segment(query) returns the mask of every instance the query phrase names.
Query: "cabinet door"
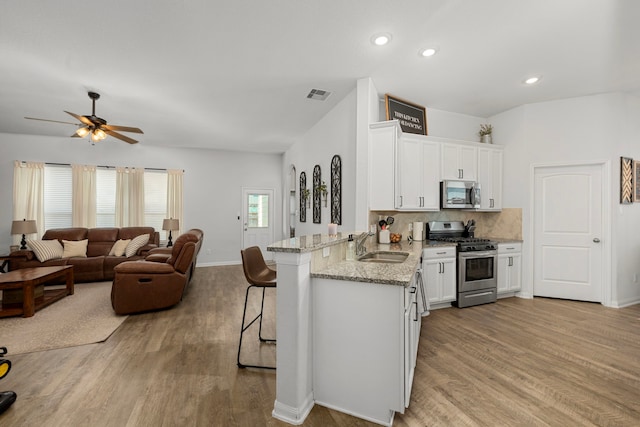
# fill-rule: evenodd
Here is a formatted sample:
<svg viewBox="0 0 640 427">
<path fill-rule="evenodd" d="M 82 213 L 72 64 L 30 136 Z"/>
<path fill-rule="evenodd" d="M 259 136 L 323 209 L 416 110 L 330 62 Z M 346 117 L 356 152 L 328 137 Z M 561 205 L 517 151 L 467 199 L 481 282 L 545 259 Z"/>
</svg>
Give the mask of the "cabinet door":
<svg viewBox="0 0 640 427">
<path fill-rule="evenodd" d="M 441 301 L 446 302 L 452 301 L 456 300 L 456 259 L 441 259 L 442 267 L 442 271 L 441 275 L 442 281 L 441 288 L 442 286 Z"/>
<path fill-rule="evenodd" d="M 442 179 L 465 180 L 470 180 L 475 181 L 477 178 L 477 148 L 475 147 L 460 144 L 448 143 L 442 144 L 441 164 L 442 170 Z"/>
<path fill-rule="evenodd" d="M 428 259 L 423 262 L 424 266 L 423 270 L 427 300 L 431 303 L 438 303 L 442 301 L 441 286 L 441 274 L 442 264 L 440 259 Z"/>
<path fill-rule="evenodd" d="M 498 211 L 502 209 L 502 183 L 503 155 L 502 150 L 489 148 L 480 148 L 478 151 L 478 181 L 481 185 L 481 210 L 490 211 Z"/>
<path fill-rule="evenodd" d="M 399 160 L 397 169 L 398 171 L 398 196 L 396 200 L 396 209 L 417 210 L 422 209 L 423 197 L 423 167 L 422 163 L 423 157 L 423 142 L 404 137 L 399 140 L 398 146 Z"/>
<path fill-rule="evenodd" d="M 432 142 L 423 142 L 423 180 L 422 185 L 423 189 L 422 196 L 422 210 L 440 210 L 440 157 L 440 144 Z"/>
<path fill-rule="evenodd" d="M 515 253 L 510 256 L 511 264 L 509 268 L 509 291 L 520 291 L 522 279 L 521 278 L 521 271 L 522 257 L 521 253 Z"/>
<path fill-rule="evenodd" d="M 395 127 L 385 127 L 370 130 L 369 147 L 369 206 L 370 210 L 395 210 L 395 148 L 397 131 Z"/>
<path fill-rule="evenodd" d="M 497 293 L 503 293 L 509 291 L 510 271 L 509 265 L 511 256 L 510 254 L 502 254 L 498 256 L 497 279 Z"/>
</svg>

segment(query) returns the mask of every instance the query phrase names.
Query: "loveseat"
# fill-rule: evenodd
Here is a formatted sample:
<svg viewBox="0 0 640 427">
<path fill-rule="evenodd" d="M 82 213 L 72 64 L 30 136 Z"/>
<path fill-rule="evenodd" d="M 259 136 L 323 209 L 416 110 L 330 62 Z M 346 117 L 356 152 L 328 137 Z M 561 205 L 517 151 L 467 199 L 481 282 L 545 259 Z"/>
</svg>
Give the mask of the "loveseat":
<svg viewBox="0 0 640 427">
<path fill-rule="evenodd" d="M 10 253 L 9 269 L 13 270 L 31 267 L 69 265 L 74 265 L 74 279 L 76 283 L 83 282 L 110 281 L 114 279 L 114 267 L 123 262 L 144 259 L 150 250 L 159 246 L 159 233 L 155 231 L 153 227 L 124 227 L 120 228 L 71 228 L 51 229 L 46 231 L 42 238 L 43 242 L 56 239 L 64 246 L 63 241 L 79 242 L 87 239 L 86 250 L 86 256 L 62 257 L 56 257 L 44 261 L 40 261 L 33 250 L 20 250 Z M 149 236 L 148 243 L 138 249 L 130 257 L 124 256 L 109 255 L 117 241 L 131 240 L 145 234 Z"/>
<path fill-rule="evenodd" d="M 203 234 L 201 230 L 194 229 L 179 236 L 171 248 L 161 248 L 163 253 L 150 254 L 146 260 L 140 261 L 124 262 L 115 267 L 115 276 L 112 286 L 111 299 L 113 308 L 117 315 L 130 314 L 162 309 L 178 304 L 181 300 L 194 271 L 197 256 L 203 241 Z M 163 257 L 169 249 L 172 250 L 168 257 Z"/>
</svg>

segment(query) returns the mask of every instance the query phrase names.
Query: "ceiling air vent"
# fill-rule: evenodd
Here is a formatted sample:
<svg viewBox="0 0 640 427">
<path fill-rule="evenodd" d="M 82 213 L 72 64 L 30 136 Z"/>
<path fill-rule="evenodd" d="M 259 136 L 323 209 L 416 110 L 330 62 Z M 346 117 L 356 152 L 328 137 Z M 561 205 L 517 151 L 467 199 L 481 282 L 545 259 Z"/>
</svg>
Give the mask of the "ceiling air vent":
<svg viewBox="0 0 640 427">
<path fill-rule="evenodd" d="M 327 99 L 331 93 L 327 91 L 318 89 L 312 89 L 307 96 L 308 99 L 311 99 L 323 101 Z"/>
</svg>

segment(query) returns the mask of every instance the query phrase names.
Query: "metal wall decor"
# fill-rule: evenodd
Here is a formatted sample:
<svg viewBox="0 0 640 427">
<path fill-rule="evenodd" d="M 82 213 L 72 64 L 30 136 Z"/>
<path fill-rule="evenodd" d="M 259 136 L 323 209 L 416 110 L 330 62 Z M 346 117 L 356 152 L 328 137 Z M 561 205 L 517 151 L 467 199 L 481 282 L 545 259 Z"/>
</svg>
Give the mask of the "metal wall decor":
<svg viewBox="0 0 640 427">
<path fill-rule="evenodd" d="M 300 203 L 299 207 L 300 211 L 300 222 L 306 222 L 306 198 L 308 197 L 307 190 L 306 178 L 306 174 L 304 171 L 300 173 L 299 184 L 299 191 Z"/>
<path fill-rule="evenodd" d="M 341 225 L 341 213 L 342 209 L 341 188 L 341 178 L 342 176 L 341 159 L 339 155 L 334 155 L 331 162 L 331 223 Z"/>
<path fill-rule="evenodd" d="M 313 223 L 321 223 L 321 193 L 318 187 L 321 185 L 321 170 L 319 165 L 315 165 L 313 171 Z"/>
</svg>

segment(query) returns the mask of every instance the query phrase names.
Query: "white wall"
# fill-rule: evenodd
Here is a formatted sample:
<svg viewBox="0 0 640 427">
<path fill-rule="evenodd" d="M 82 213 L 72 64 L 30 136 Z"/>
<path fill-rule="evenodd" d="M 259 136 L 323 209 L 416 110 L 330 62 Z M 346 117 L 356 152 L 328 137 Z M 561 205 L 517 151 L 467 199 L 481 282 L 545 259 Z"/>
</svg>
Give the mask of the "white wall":
<svg viewBox="0 0 640 427">
<path fill-rule="evenodd" d="M 308 189 L 313 193 L 313 170 L 315 165 L 319 165 L 321 169 L 321 178 L 325 181 L 330 191 L 330 164 L 334 155 L 340 155 L 342 163 L 342 225 L 338 226 L 338 231 L 345 232 L 354 231 L 355 225 L 356 152 L 356 91 L 355 88 L 284 154 L 282 169 L 282 175 L 287 177 L 292 163 L 295 167 L 299 178 L 300 173 L 304 171 L 306 175 Z M 320 224 L 313 223 L 313 206 L 307 209 L 306 222 L 299 222 L 299 212 L 296 216 L 296 236 L 306 235 L 319 233 L 326 234 L 328 225 L 331 219 L 330 212 L 330 199 L 331 195 L 329 190 L 329 199 L 326 207 L 322 203 Z"/>
<path fill-rule="evenodd" d="M 7 251 L 12 239 L 10 232 L 12 213 L 13 160 L 34 161 L 175 169 L 184 169 L 184 217 L 182 229 L 203 228 L 205 239 L 198 260 L 200 265 L 239 263 L 242 235 L 242 222 L 236 218 L 242 210 L 242 187 L 273 188 L 275 192 L 276 224 L 282 215 L 281 154 L 260 154 L 194 149 L 177 149 L 147 146 L 143 143 L 131 145 L 110 139 L 92 146 L 85 140 L 9 134 L 0 134 L 0 144 L 2 155 L 0 162 L 0 180 L 5 184 L 0 187 L 0 200 L 5 201 L 0 206 L 0 247 Z"/>
<path fill-rule="evenodd" d="M 605 161 L 610 163 L 611 199 L 608 203 L 612 213 L 611 222 L 611 281 L 612 285 L 611 302 L 614 306 L 640 301 L 640 285 L 633 282 L 634 274 L 640 275 L 640 239 L 633 231 L 640 223 L 640 204 L 619 205 L 619 162 L 620 156 L 640 159 L 640 129 L 636 120 L 640 112 L 640 103 L 639 99 L 619 94 L 598 95 L 525 105 L 492 117 L 488 121 L 494 125 L 494 143 L 504 145 L 504 207 L 521 207 L 523 211 L 523 238 L 525 242 L 523 258 L 523 292 L 532 293 L 531 248 L 531 215 L 530 208 L 531 168 L 533 164 L 567 163 Z"/>
</svg>

